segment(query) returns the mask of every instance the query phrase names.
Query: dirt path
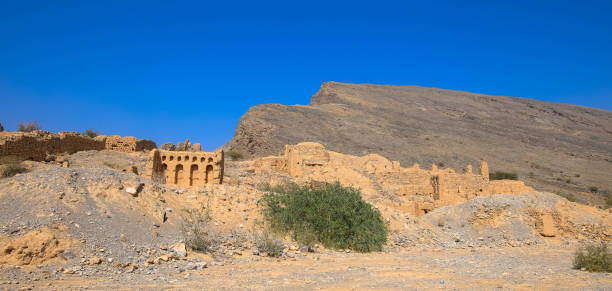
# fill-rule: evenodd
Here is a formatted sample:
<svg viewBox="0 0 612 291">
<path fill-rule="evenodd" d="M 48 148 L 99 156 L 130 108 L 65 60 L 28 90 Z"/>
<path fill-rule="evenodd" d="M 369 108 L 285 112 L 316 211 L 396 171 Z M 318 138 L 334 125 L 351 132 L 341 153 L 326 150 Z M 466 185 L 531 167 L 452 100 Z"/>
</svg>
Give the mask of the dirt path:
<svg viewBox="0 0 612 291">
<path fill-rule="evenodd" d="M 107 278 L 86 278 L 75 275 L 64 275 L 58 280 L 23 281 L 20 285 L 3 284 L 0 288 L 17 289 L 24 287 L 49 290 L 58 289 L 78 289 L 85 288 L 89 290 L 122 289 L 227 290 L 310 290 L 315 289 L 328 290 L 365 289 L 390 290 L 458 289 L 549 290 L 610 290 L 612 286 L 612 274 L 583 272 L 571 268 L 572 250 L 556 248 L 491 248 L 470 250 L 408 251 L 368 254 L 333 252 L 300 256 L 290 260 L 261 259 L 249 256 L 236 257 L 221 264 L 215 264 L 201 271 L 165 270 L 154 268 L 149 271 L 131 274 L 123 273 Z"/>
</svg>

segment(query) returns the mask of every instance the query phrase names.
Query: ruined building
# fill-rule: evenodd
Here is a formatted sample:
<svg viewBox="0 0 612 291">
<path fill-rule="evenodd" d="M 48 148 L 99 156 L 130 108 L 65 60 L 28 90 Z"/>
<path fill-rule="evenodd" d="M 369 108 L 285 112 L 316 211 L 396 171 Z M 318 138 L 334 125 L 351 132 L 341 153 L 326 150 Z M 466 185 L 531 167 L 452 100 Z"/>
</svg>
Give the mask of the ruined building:
<svg viewBox="0 0 612 291">
<path fill-rule="evenodd" d="M 134 137 L 106 136 L 101 135 L 94 138 L 75 132 L 65 132 L 53 133 L 46 131 L 35 131 L 31 132 L 0 132 L 0 156 L 12 156 L 20 159 L 27 160 L 44 161 L 48 154 L 71 153 L 88 150 L 110 150 L 126 152 L 130 152 L 148 150 L 156 148 L 156 144 L 152 141 L 138 139 Z"/>
<path fill-rule="evenodd" d="M 172 184 L 183 187 L 186 186 L 198 186 L 210 183 L 216 183 L 221 184 L 223 180 L 224 162 L 224 153 L 221 149 L 214 152 L 169 151 L 156 149 L 151 152 L 147 163 L 145 176 L 159 183 Z"/>
<path fill-rule="evenodd" d="M 461 203 L 477 196 L 503 193 L 516 194 L 536 191 L 520 181 L 509 180 L 489 181 L 489 170 L 486 162 L 480 162 L 479 173 L 474 173 L 471 165 L 466 166 L 461 173 L 457 173 L 452 169 L 440 169 L 434 164 L 430 170 L 422 169 L 416 164 L 409 168 L 402 168 L 397 160 L 392 162 L 377 154 L 371 154 L 361 157 L 342 154 L 326 150 L 320 143 L 301 143 L 296 145 L 287 145 L 283 156 L 277 157 L 266 157 L 257 160 L 252 164 L 256 173 L 263 173 L 267 171 L 275 171 L 288 174 L 300 182 L 316 181 L 331 182 L 340 181 L 342 184 L 360 188 L 365 195 L 377 195 L 381 192 L 385 195 L 391 195 L 398 204 L 393 206 L 413 215 L 423 215 L 434 208 Z"/>
</svg>

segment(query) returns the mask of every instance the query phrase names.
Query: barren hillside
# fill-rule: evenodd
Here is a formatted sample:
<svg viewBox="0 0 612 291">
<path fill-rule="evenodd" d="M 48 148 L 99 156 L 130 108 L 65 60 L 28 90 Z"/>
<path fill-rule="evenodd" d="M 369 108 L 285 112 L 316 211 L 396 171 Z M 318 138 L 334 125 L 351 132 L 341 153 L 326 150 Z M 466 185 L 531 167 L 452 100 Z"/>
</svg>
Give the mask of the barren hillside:
<svg viewBox="0 0 612 291">
<path fill-rule="evenodd" d="M 612 165 L 612 112 L 598 109 L 572 105 L 539 101 L 531 99 L 477 94 L 465 92 L 413 86 L 397 86 L 325 82 L 312 98 L 309 105 L 295 105 L 265 104 L 252 107 L 240 120 L 233 139 L 224 146 L 251 156 L 263 156 L 280 153 L 285 145 L 307 141 L 320 142 L 333 151 L 357 155 L 377 153 L 408 167 L 416 162 L 425 167 L 440 163 L 458 169 L 469 163 L 475 165 L 481 160 L 488 161 L 492 172 L 498 170 L 518 173 L 521 180 L 538 189 L 559 192 L 565 195 L 574 194 L 579 201 L 603 202 L 602 197 L 612 190 L 612 175 L 609 169 Z M 598 187 L 597 195 L 591 195 L 590 187 Z"/>
</svg>

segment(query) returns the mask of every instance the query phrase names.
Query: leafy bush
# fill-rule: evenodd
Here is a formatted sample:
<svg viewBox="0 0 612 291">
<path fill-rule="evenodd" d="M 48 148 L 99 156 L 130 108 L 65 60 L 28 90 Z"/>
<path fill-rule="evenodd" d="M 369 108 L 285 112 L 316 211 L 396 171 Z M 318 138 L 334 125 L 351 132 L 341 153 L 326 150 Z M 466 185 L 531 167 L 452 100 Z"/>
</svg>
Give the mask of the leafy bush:
<svg viewBox="0 0 612 291">
<path fill-rule="evenodd" d="M 99 135 L 99 132 L 97 131 L 92 130 L 94 129 L 88 129 L 83 132 L 83 134 L 84 134 L 92 138 L 94 138 Z"/>
<path fill-rule="evenodd" d="M 518 175 L 515 173 L 499 171 L 496 171 L 492 173 L 489 173 L 489 179 L 492 180 L 502 180 L 506 179 L 511 180 L 518 180 Z"/>
<path fill-rule="evenodd" d="M 388 229 L 379 211 L 363 200 L 360 191 L 351 187 L 344 187 L 337 181 L 333 184 L 326 184 L 318 188 L 306 186 L 301 187 L 295 184 L 273 187 L 269 187 L 263 197 L 265 206 L 264 215 L 271 229 L 278 233 L 291 235 L 293 239 L 302 245 L 310 245 L 316 242 L 321 242 L 326 248 L 343 249 L 352 249 L 359 252 L 380 251 L 387 238 Z"/>
<path fill-rule="evenodd" d="M 37 130 L 41 130 L 42 128 L 37 120 L 32 122 L 30 121 L 27 122 L 23 122 L 18 124 L 18 130 L 22 132 L 31 132 Z"/>
<path fill-rule="evenodd" d="M 182 218 L 181 229 L 185 242 L 186 246 L 196 251 L 207 252 L 212 251 L 219 241 L 213 229 L 209 227 L 210 217 L 210 210 L 202 205 L 200 209 L 183 209 L 181 216 Z"/>
<path fill-rule="evenodd" d="M 240 152 L 232 150 L 230 150 L 225 153 L 233 160 L 243 159 L 243 154 Z"/>
<path fill-rule="evenodd" d="M 598 187 L 594 186 L 590 186 L 592 187 L 589 187 L 590 192 L 594 193 L 598 192 L 599 188 L 598 190 Z"/>
<path fill-rule="evenodd" d="M 600 244 L 591 244 L 577 250 L 574 255 L 574 269 L 580 269 L 584 268 L 589 271 L 594 272 L 612 272 L 612 254 L 608 250 L 607 246 L 604 242 Z"/>
<path fill-rule="evenodd" d="M 4 128 L 0 122 L 0 132 L 3 132 L 4 130 Z"/>
<path fill-rule="evenodd" d="M 263 233 L 255 236 L 255 245 L 260 253 L 267 253 L 271 257 L 278 257 L 282 256 L 284 247 L 283 243 L 279 240 L 274 237 L 270 232 L 264 231 Z"/>
<path fill-rule="evenodd" d="M 0 158 L 0 178 L 4 178 L 11 177 L 19 173 L 23 173 L 27 171 L 27 169 L 21 165 L 21 161 L 15 157 L 13 156 L 6 156 Z"/>
</svg>

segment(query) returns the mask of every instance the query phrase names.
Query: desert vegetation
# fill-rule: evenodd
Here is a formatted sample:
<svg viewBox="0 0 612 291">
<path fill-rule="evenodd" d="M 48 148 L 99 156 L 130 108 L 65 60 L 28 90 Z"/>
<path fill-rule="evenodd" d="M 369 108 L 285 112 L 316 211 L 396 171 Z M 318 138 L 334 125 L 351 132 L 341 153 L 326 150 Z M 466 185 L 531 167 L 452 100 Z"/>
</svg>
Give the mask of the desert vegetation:
<svg viewBox="0 0 612 291">
<path fill-rule="evenodd" d="M 25 132 L 31 132 L 37 130 L 41 130 L 42 128 L 39 123 L 38 121 L 26 121 L 28 122 L 23 122 L 18 124 L 18 131 Z"/>
<path fill-rule="evenodd" d="M 268 231 L 263 231 L 263 232 L 255 235 L 254 239 L 254 243 L 259 253 L 265 253 L 271 257 L 281 257 L 283 253 L 284 246 L 281 240 L 280 240 L 272 233 Z"/>
<path fill-rule="evenodd" d="M 498 171 L 494 171 L 496 172 L 489 173 L 489 179 L 492 180 L 505 180 L 503 179 L 512 180 L 518 180 L 518 176 L 516 173 L 510 172 Z"/>
<path fill-rule="evenodd" d="M 593 272 L 612 272 L 612 255 L 609 250 L 605 242 L 600 244 L 590 244 L 583 247 L 577 250 L 574 255 L 574 269 L 582 269 Z"/>
<path fill-rule="evenodd" d="M 0 157 L 0 178 L 12 177 L 13 176 L 19 173 L 23 173 L 27 171 L 27 169 L 21 165 L 21 161 L 19 160 L 15 157 L 10 156 L 6 156 L 4 157 Z"/>
<path fill-rule="evenodd" d="M 99 135 L 99 131 L 95 131 L 92 129 L 88 129 L 84 131 L 83 134 L 88 136 L 92 138 L 93 138 Z"/>
<path fill-rule="evenodd" d="M 242 153 L 234 150 L 230 150 L 225 153 L 233 160 L 238 160 L 243 158 L 245 156 Z"/>
<path fill-rule="evenodd" d="M 182 220 L 181 229 L 186 246 L 196 251 L 205 252 L 209 252 L 213 250 L 218 241 L 215 231 L 209 226 L 211 220 L 210 213 L 210 208 L 201 205 L 200 209 L 183 209 L 181 216 Z"/>
<path fill-rule="evenodd" d="M 262 199 L 265 205 L 264 214 L 271 230 L 279 234 L 288 234 L 301 245 L 310 245 L 317 242 L 322 243 L 325 247 L 335 249 L 350 249 L 360 252 L 380 251 L 387 238 L 387 226 L 381 216 L 380 212 L 362 199 L 360 191 L 351 187 L 343 187 L 339 182 L 331 184 L 326 184 L 318 188 L 293 184 L 272 187 L 268 187 Z"/>
</svg>

